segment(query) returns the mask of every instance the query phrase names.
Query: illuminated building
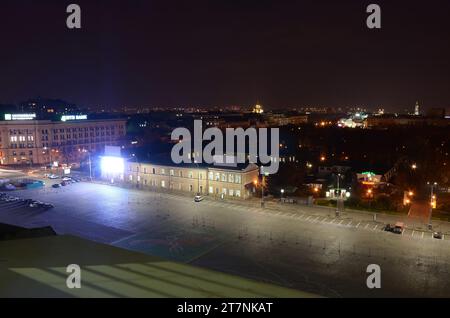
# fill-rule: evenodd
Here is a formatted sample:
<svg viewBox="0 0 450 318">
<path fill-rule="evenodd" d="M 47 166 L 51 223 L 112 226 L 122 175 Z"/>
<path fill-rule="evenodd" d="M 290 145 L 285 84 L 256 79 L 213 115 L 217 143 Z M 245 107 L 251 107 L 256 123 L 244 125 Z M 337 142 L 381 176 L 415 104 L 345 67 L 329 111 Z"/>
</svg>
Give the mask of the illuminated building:
<svg viewBox="0 0 450 318">
<path fill-rule="evenodd" d="M 65 121 L 35 120 L 31 117 L 18 116 L 15 114 L 7 114 L 4 121 L 0 121 L 0 164 L 5 165 L 38 164 L 47 164 L 55 162 L 68 163 L 76 162 L 89 151 L 93 153 L 103 151 L 104 146 L 117 144 L 119 138 L 125 135 L 125 130 L 126 120 L 122 119 L 94 120 L 87 120 L 87 116 L 79 115 L 64 117 Z"/>
<path fill-rule="evenodd" d="M 216 165 L 198 164 L 180 164 L 152 162 L 135 162 L 131 160 L 126 163 L 124 173 L 116 173 L 114 177 L 114 182 L 121 182 L 133 185 L 134 187 L 151 190 L 165 190 L 179 192 L 186 192 L 194 194 L 199 193 L 205 195 L 223 198 L 248 199 L 251 196 L 258 184 L 259 168 L 256 164 L 239 164 L 236 166 Z M 111 175 L 106 170 L 105 179 L 111 181 Z M 106 162 L 108 166 L 110 161 Z"/>
<path fill-rule="evenodd" d="M 252 111 L 252 112 L 256 114 L 260 114 L 264 113 L 264 111 L 261 105 L 257 104 L 258 105 L 255 105 Z"/>
</svg>

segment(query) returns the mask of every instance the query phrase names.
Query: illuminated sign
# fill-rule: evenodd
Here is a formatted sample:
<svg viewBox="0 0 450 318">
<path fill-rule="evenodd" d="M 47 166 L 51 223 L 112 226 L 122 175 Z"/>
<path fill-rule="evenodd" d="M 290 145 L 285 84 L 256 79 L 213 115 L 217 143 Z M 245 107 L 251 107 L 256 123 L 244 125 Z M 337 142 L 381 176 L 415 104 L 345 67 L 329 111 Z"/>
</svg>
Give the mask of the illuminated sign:
<svg viewBox="0 0 450 318">
<path fill-rule="evenodd" d="M 34 113 L 30 113 L 28 114 L 5 114 L 5 120 L 32 120 L 36 118 L 36 114 Z"/>
<path fill-rule="evenodd" d="M 61 121 L 78 120 L 87 120 L 87 115 L 64 115 L 61 117 Z"/>
<path fill-rule="evenodd" d="M 123 174 L 125 169 L 125 166 L 124 159 L 120 157 L 106 156 L 105 156 L 101 158 L 101 168 L 102 172 L 104 175 L 117 174 Z"/>
</svg>

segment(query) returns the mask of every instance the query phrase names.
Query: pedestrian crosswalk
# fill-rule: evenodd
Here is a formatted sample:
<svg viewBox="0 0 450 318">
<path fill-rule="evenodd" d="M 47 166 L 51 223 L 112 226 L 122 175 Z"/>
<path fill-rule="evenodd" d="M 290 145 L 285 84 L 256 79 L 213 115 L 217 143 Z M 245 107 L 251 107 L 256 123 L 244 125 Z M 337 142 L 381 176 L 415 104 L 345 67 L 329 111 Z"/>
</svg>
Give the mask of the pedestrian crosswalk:
<svg viewBox="0 0 450 318">
<path fill-rule="evenodd" d="M 324 226 L 329 225 L 337 227 L 374 232 L 377 233 L 389 235 L 398 235 L 384 231 L 385 224 L 373 221 L 365 221 L 353 220 L 349 218 L 329 217 L 329 216 L 300 213 L 296 213 L 281 211 L 277 211 L 255 207 L 247 207 L 240 205 L 226 202 L 216 201 L 207 201 L 206 204 L 215 207 L 220 207 L 238 210 L 243 210 L 252 213 L 264 214 L 301 221 Z M 432 239 L 436 241 L 444 241 L 445 240 L 450 241 L 450 234 L 447 239 L 444 234 L 441 240 L 433 239 L 433 233 L 411 229 L 405 229 L 399 236 L 409 237 L 415 239 Z"/>
</svg>

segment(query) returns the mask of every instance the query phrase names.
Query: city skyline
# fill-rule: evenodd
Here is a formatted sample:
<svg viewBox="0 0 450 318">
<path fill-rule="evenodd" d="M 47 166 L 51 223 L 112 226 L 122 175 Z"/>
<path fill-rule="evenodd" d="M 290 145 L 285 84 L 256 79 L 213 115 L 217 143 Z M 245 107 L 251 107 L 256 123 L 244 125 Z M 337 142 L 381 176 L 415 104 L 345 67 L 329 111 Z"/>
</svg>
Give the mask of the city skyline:
<svg viewBox="0 0 450 318">
<path fill-rule="evenodd" d="M 0 35 L 3 40 L 0 64 L 4 75 L 0 80 L 0 86 L 4 88 L 0 97 L 0 103 L 16 103 L 33 96 L 46 96 L 66 99 L 87 107 L 112 108 L 127 106 L 198 106 L 252 105 L 258 102 L 269 108 L 295 107 L 321 105 L 329 107 L 359 106 L 374 110 L 381 107 L 394 112 L 412 108 L 417 100 L 424 109 L 433 107 L 450 108 L 450 94 L 447 88 L 450 82 L 449 45 L 445 39 L 450 27 L 444 21 L 450 11 L 449 2 L 435 1 L 436 5 L 424 7 L 414 2 L 396 3 L 377 1 L 382 10 L 382 29 L 372 31 L 366 27 L 366 3 L 355 1 L 337 4 L 332 2 L 292 1 L 281 5 L 268 1 L 247 1 L 243 3 L 224 1 L 168 4 L 156 1 L 133 1 L 124 10 L 121 1 L 78 2 L 82 10 L 82 30 L 68 30 L 65 25 L 67 4 L 53 1 L 21 2 L 5 1 L 0 6 L 5 16 L 0 23 Z"/>
</svg>

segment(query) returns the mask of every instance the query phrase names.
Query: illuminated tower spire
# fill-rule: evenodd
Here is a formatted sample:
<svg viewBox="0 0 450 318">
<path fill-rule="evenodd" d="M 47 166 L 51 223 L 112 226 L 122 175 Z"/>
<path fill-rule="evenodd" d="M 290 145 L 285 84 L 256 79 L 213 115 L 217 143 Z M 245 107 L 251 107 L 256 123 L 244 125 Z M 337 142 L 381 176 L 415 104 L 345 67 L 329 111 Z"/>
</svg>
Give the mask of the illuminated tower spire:
<svg viewBox="0 0 450 318">
<path fill-rule="evenodd" d="M 419 116 L 420 114 L 420 110 L 419 103 L 417 100 L 415 106 L 414 110 L 414 114 L 415 116 Z"/>
</svg>

